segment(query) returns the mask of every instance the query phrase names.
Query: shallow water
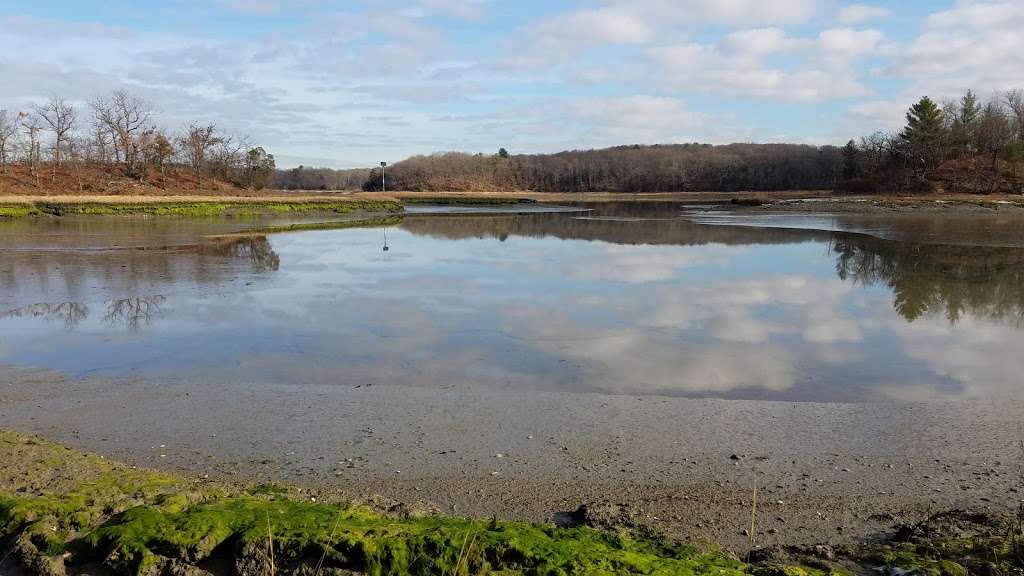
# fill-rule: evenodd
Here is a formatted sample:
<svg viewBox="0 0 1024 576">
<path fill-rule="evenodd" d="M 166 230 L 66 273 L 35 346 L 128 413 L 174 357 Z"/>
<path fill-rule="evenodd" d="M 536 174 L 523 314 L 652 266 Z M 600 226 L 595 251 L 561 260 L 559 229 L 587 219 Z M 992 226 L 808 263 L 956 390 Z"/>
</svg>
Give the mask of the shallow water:
<svg viewBox="0 0 1024 576">
<path fill-rule="evenodd" d="M 1014 244 L 1016 222 L 945 222 L 938 216 L 838 224 L 790 214 L 765 223 L 728 213 L 695 213 L 693 207 L 667 204 L 619 204 L 584 213 L 458 209 L 458 215 L 426 207 L 393 226 L 268 234 L 230 234 L 275 223 L 104 218 L 0 222 L 0 363 L 46 367 L 77 376 L 138 376 L 151 378 L 367 386 L 392 384 L 473 389 L 503 388 L 624 394 L 846 402 L 1024 397 L 1024 249 Z M 968 230 L 967 241 L 943 244 L 935 230 Z"/>
</svg>

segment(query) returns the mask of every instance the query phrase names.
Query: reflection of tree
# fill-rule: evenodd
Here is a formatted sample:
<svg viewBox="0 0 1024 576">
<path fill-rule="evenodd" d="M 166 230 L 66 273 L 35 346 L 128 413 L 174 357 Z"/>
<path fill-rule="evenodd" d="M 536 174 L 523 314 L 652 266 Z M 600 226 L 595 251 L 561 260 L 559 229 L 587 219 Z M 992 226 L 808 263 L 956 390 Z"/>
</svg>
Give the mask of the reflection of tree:
<svg viewBox="0 0 1024 576">
<path fill-rule="evenodd" d="M 601 206 L 599 211 L 588 213 L 535 213 L 488 215 L 471 214 L 457 215 L 406 215 L 400 227 L 413 234 L 453 240 L 481 238 L 506 239 L 510 237 L 559 238 L 570 240 L 592 240 L 624 245 L 704 245 L 714 243 L 730 245 L 779 244 L 817 240 L 827 241 L 832 233 L 818 231 L 734 226 L 710 226 L 697 223 L 681 216 L 679 204 L 645 203 L 638 207 L 625 207 L 618 205 Z"/>
<path fill-rule="evenodd" d="M 277 271 L 280 266 L 280 257 L 273 249 L 271 244 L 266 236 L 244 236 L 223 239 L 215 243 L 203 246 L 202 252 L 218 256 L 226 257 L 237 260 L 246 260 L 251 263 L 253 272 Z"/>
<path fill-rule="evenodd" d="M 0 313 L 0 318 L 23 317 L 29 316 L 49 320 L 61 320 L 67 329 L 72 329 L 88 317 L 89 309 L 84 303 L 74 302 L 63 302 L 61 303 L 38 303 Z"/>
<path fill-rule="evenodd" d="M 133 331 L 141 327 L 147 326 L 162 314 L 161 307 L 167 298 L 159 296 L 125 298 L 112 301 L 108 303 L 107 312 L 103 319 L 105 323 L 111 326 L 122 326 Z"/>
<path fill-rule="evenodd" d="M 932 245 L 888 241 L 862 236 L 838 235 L 831 245 L 831 251 L 836 259 L 838 277 L 867 285 L 884 284 L 894 291 L 894 308 L 906 319 L 912 321 L 927 314 L 942 313 L 953 323 L 958 322 L 964 313 L 1008 320 L 1024 327 L 1024 249 L 980 246 Z"/>
<path fill-rule="evenodd" d="M 639 203 L 632 205 L 603 206 L 582 218 L 580 214 L 537 214 L 406 216 L 401 227 L 411 233 L 449 239 L 524 237 L 550 237 L 627 244 L 703 245 L 713 243 L 729 245 L 758 245 L 795 243 L 812 241 L 829 243 L 839 277 L 866 285 L 882 284 L 893 290 L 894 306 L 901 316 L 911 321 L 927 314 L 942 314 L 955 323 L 966 313 L 1012 322 L 1024 327 L 1024 248 L 981 246 L 925 244 L 887 240 L 863 235 L 795 229 L 700 225 L 678 216 L 680 208 L 677 204 Z M 955 233 L 945 228 L 943 234 Z"/>
</svg>

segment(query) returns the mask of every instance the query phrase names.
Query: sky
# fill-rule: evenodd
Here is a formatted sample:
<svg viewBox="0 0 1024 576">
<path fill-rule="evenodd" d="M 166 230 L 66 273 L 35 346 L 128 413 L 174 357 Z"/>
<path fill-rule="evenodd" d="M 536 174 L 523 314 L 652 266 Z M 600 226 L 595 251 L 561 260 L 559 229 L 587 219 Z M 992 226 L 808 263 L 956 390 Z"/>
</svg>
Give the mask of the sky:
<svg viewBox="0 0 1024 576">
<path fill-rule="evenodd" d="M 1024 87 L 1024 0 L 912 0 L 866 3 L 820 0 L 165 0 L 0 0 L 0 109 L 23 110 L 58 94 L 81 106 L 116 89 L 125 89 L 153 103 L 159 124 L 175 131 L 196 120 L 247 136 L 276 155 L 278 166 L 360 167 L 440 151 L 536 153 L 627 144 L 698 142 L 789 142 L 835 145 L 879 129 L 898 129 L 907 106 L 925 93 L 939 100 L 956 98 L 970 87 L 986 98 L 1001 90 Z"/>
</svg>

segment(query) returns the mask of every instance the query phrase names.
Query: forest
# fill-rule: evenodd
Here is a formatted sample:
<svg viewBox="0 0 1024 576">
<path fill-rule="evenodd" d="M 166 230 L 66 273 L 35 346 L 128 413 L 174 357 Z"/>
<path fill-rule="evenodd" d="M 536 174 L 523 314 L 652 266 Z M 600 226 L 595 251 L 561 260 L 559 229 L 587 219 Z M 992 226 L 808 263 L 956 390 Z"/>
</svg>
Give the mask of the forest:
<svg viewBox="0 0 1024 576">
<path fill-rule="evenodd" d="M 896 191 L 974 193 L 1024 193 L 1024 184 L 1019 169 L 1024 156 L 1024 89 L 995 94 L 983 103 L 973 91 L 967 91 L 962 98 L 939 103 L 925 95 L 907 111 L 905 128 L 898 132 L 876 132 L 859 140 L 850 140 L 842 150 L 843 162 L 842 177 L 836 191 L 857 193 Z"/>
<path fill-rule="evenodd" d="M 696 144 L 622 146 L 598 150 L 567 151 L 554 154 L 511 155 L 503 149 L 492 155 L 449 152 L 415 156 L 385 168 L 385 178 L 382 184 L 380 169 L 335 171 L 326 169 L 297 169 L 278 172 L 274 180 L 277 187 L 288 189 L 328 189 L 359 188 L 366 191 L 379 191 L 384 183 L 388 190 L 421 191 L 502 191 L 575 192 L 595 191 L 614 192 L 649 192 L 832 189 L 842 167 L 839 147 L 784 144 L 733 144 L 720 146 Z"/>
<path fill-rule="evenodd" d="M 238 188 L 261 189 L 270 184 L 276 168 L 274 157 L 245 137 L 227 133 L 211 122 L 193 121 L 176 131 L 157 125 L 155 109 L 149 102 L 120 89 L 104 98 L 96 98 L 83 110 L 64 98 L 55 97 L 17 112 L 0 108 L 0 173 L 4 185 L 0 192 L 45 190 L 72 191 L 94 191 L 116 176 L 158 188 L 199 188 L 226 184 Z"/>
<path fill-rule="evenodd" d="M 1024 156 L 1024 90 L 1008 90 L 983 102 L 970 90 L 960 99 L 939 103 L 926 96 L 908 110 L 905 127 L 899 131 L 879 131 L 841 147 L 788 144 L 677 144 L 621 146 L 597 150 L 579 150 L 548 154 L 511 155 L 503 148 L 493 155 L 448 152 L 414 156 L 386 168 L 383 180 L 379 168 L 360 170 L 299 169 L 276 174 L 275 184 L 281 188 L 348 189 L 425 191 L 646 192 L 831 190 L 843 193 L 953 192 L 958 193 L 1024 193 L 1024 182 L 1019 169 Z"/>
</svg>

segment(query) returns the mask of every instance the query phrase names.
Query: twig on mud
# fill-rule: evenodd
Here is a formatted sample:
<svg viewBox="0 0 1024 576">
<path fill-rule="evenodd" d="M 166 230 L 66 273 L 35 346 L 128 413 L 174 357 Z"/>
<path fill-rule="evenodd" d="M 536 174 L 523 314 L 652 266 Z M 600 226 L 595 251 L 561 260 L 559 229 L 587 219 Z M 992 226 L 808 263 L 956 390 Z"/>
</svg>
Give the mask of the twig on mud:
<svg viewBox="0 0 1024 576">
<path fill-rule="evenodd" d="M 467 575 L 468 576 L 469 572 L 469 568 L 468 564 L 470 555 L 477 539 L 477 535 L 474 535 L 468 546 L 465 551 L 464 555 L 460 554 L 460 557 L 456 565 L 455 576 L 459 576 L 461 573 L 461 567 L 464 561 L 466 563 Z"/>
<path fill-rule="evenodd" d="M 315 572 L 314 571 L 315 576 L 319 576 L 326 558 L 329 549 L 333 546 L 334 538 L 342 516 L 342 511 L 340 508 L 328 540 L 327 546 L 325 546 L 321 557 L 317 564 Z"/>
<path fill-rule="evenodd" d="M 271 524 L 268 509 L 267 514 L 268 546 L 268 550 L 269 566 L 270 576 L 275 576 L 275 564 L 273 546 L 273 540 Z"/>
<path fill-rule="evenodd" d="M 758 485 L 756 479 L 755 480 L 753 491 L 751 514 L 751 525 L 748 537 L 749 547 L 752 551 L 756 542 L 756 522 L 757 500 Z"/>
<path fill-rule="evenodd" d="M 469 538 L 472 532 L 472 528 L 466 532 L 457 558 L 457 562 L 452 573 L 452 576 L 459 576 L 464 558 L 468 563 L 468 557 L 475 542 L 477 536 L 473 534 L 473 539 L 470 543 Z M 469 546 L 467 549 L 467 542 L 469 542 Z"/>
</svg>

